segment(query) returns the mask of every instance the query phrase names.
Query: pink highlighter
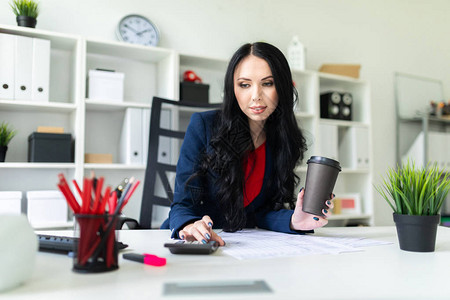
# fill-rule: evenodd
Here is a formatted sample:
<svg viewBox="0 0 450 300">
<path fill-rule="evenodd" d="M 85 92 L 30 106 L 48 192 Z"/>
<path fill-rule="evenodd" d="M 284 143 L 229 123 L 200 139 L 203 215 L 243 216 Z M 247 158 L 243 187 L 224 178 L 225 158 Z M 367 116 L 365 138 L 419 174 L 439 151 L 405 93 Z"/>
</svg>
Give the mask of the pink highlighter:
<svg viewBox="0 0 450 300">
<path fill-rule="evenodd" d="M 130 253 L 126 253 L 122 255 L 124 259 L 126 259 L 146 264 L 146 265 L 157 266 L 165 266 L 166 264 L 166 258 L 160 257 L 159 257 L 155 255 L 144 253 L 145 254 Z"/>
</svg>

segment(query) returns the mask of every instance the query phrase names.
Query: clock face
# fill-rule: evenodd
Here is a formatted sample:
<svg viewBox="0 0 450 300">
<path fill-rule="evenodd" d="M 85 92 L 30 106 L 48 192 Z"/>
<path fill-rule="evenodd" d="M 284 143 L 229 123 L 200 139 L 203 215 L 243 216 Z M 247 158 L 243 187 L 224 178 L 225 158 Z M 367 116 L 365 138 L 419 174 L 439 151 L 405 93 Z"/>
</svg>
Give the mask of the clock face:
<svg viewBox="0 0 450 300">
<path fill-rule="evenodd" d="M 117 30 L 117 35 L 119 39 L 125 42 L 136 44 L 151 46 L 157 46 L 159 39 L 159 32 L 157 28 L 151 21 L 144 17 L 139 15 L 127 15 L 119 22 Z"/>
</svg>

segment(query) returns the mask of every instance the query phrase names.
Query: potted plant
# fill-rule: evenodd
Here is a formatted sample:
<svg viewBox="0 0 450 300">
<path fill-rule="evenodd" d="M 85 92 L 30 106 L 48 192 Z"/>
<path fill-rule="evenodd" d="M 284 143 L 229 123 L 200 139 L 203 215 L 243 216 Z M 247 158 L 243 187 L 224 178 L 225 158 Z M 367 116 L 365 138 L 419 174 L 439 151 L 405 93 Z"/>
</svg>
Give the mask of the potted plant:
<svg viewBox="0 0 450 300">
<path fill-rule="evenodd" d="M 9 127 L 8 123 L 4 122 L 3 121 L 0 125 L 0 162 L 4 162 L 5 160 L 6 152 L 8 148 L 9 147 L 7 147 L 12 138 L 14 137 L 17 132 Z"/>
<path fill-rule="evenodd" d="M 433 252 L 435 248 L 435 243 L 437 231 L 437 227 L 440 222 L 440 209 L 450 189 L 450 181 L 449 174 L 442 172 L 436 165 L 417 168 L 413 162 L 408 161 L 406 165 L 397 168 L 396 170 L 390 168 L 387 173 L 387 178 L 383 180 L 383 184 L 375 188 L 387 202 L 394 211 L 393 216 L 397 231 L 400 247 L 403 250 L 419 252 Z"/>
<path fill-rule="evenodd" d="M 35 28 L 37 22 L 37 18 L 39 14 L 39 6 L 37 2 L 32 0 L 13 0 L 10 5 L 16 17 L 17 22 L 18 26 L 21 26 Z"/>
</svg>

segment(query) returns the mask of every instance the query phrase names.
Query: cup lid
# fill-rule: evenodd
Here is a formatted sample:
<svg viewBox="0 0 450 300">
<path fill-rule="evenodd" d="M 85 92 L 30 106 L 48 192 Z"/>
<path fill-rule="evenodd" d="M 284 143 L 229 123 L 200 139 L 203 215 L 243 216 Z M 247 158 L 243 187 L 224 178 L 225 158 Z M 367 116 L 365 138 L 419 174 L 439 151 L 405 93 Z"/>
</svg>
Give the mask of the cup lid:
<svg viewBox="0 0 450 300">
<path fill-rule="evenodd" d="M 307 164 L 311 163 L 315 163 L 327 165 L 335 168 L 341 171 L 340 163 L 337 161 L 326 157 L 320 156 L 311 156 L 311 157 L 307 162 Z"/>
</svg>

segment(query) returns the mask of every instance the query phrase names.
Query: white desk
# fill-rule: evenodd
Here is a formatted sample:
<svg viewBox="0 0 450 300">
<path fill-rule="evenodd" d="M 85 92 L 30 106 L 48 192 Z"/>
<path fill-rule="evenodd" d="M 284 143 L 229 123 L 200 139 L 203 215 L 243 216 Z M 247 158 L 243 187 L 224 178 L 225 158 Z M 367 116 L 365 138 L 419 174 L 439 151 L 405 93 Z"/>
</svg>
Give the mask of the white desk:
<svg viewBox="0 0 450 300">
<path fill-rule="evenodd" d="M 167 258 L 167 265 L 163 267 L 154 267 L 122 259 L 120 254 L 119 270 L 98 274 L 79 274 L 72 271 L 72 259 L 64 255 L 39 252 L 33 278 L 21 287 L 0 295 L 0 299 L 74 299 L 78 300 L 95 299 L 450 299 L 449 279 L 450 267 L 450 228 L 440 227 L 435 253 L 416 253 L 399 250 L 395 227 L 323 228 L 316 231 L 316 235 L 333 236 L 343 234 L 350 237 L 361 237 L 394 242 L 393 244 L 365 248 L 365 251 L 332 255 L 318 255 L 260 260 L 239 260 L 223 254 L 218 250 L 215 254 L 207 256 L 190 256 L 172 255 L 162 244 L 169 239 L 169 231 L 120 231 L 120 240 L 130 245 L 129 250 L 135 252 L 156 254 Z M 163 285 L 167 282 L 238 280 L 250 279 L 263 279 L 274 292 L 266 293 L 189 296 L 180 297 L 163 295 Z"/>
</svg>

